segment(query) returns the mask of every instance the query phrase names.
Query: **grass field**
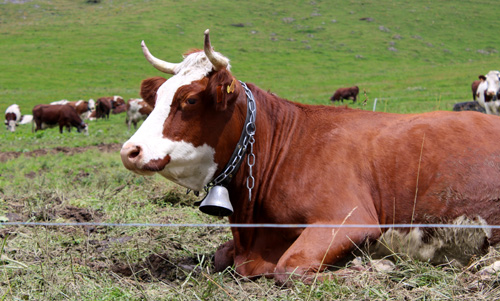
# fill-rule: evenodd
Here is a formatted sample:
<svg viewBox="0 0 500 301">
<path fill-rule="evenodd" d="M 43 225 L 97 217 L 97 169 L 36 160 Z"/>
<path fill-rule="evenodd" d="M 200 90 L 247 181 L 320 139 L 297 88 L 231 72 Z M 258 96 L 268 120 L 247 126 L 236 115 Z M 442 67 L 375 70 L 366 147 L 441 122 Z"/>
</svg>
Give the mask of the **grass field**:
<svg viewBox="0 0 500 301">
<path fill-rule="evenodd" d="M 310 104 L 330 104 L 329 99 L 337 87 L 357 85 L 367 94 L 351 107 L 371 111 L 377 97 L 377 111 L 409 113 L 451 109 L 454 103 L 471 100 L 470 84 L 480 75 L 499 68 L 500 55 L 497 34 L 500 23 L 494 8 L 496 1 L 341 1 L 290 1 L 285 4 L 271 1 L 219 1 L 103 0 L 91 5 L 84 0 L 0 1 L 0 109 L 3 113 L 9 104 L 18 103 L 23 114 L 30 114 L 34 105 L 63 99 L 74 100 L 120 95 L 125 99 L 137 97 L 141 80 L 161 74 L 146 62 L 141 52 L 140 42 L 144 39 L 154 55 L 175 62 L 180 61 L 185 50 L 202 47 L 204 30 L 210 28 L 213 47 L 231 59 L 232 71 L 237 78 L 270 90 L 287 99 Z M 498 276 L 478 273 L 479 269 L 498 256 L 495 250 L 462 269 L 446 266 L 433 267 L 426 263 L 397 258 L 394 270 L 381 272 L 367 255 L 335 273 L 334 280 L 310 286 L 298 283 L 289 288 L 276 287 L 271 280 L 244 281 L 231 268 L 222 273 L 213 273 L 212 258 L 217 246 L 231 238 L 228 228 L 71 226 L 65 227 L 0 227 L 0 300 L 210 300 L 214 299 L 253 300 L 339 299 L 350 300 L 457 299 L 470 300 L 499 299 Z M 226 219 L 221 220 L 202 214 L 193 204 L 197 199 L 180 187 L 157 176 L 148 178 L 132 174 L 123 167 L 118 153 L 121 145 L 134 131 L 127 131 L 123 115 L 112 115 L 110 120 L 89 121 L 89 137 L 74 132 L 61 134 L 55 129 L 32 133 L 30 125 L 20 126 L 15 133 L 0 131 L 0 221 L 23 221 L 130 223 L 227 223 Z"/>
</svg>

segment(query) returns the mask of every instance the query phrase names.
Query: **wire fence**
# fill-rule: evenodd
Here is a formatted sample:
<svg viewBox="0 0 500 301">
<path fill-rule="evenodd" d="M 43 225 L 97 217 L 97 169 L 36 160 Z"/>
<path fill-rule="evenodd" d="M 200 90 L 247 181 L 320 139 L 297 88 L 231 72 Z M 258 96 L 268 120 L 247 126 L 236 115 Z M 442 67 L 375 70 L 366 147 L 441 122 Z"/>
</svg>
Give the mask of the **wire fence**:
<svg viewBox="0 0 500 301">
<path fill-rule="evenodd" d="M 382 225 L 376 224 L 271 224 L 267 223 L 253 224 L 247 224 L 229 223 L 225 224 L 205 223 L 109 223 L 87 222 L 63 222 L 59 223 L 53 222 L 1 222 L 0 226 L 39 226 L 62 227 L 88 226 L 109 227 L 170 227 L 174 228 L 183 227 L 202 227 L 239 228 L 376 228 L 380 229 L 401 228 L 449 228 L 472 229 L 500 229 L 500 225 L 470 224 L 380 224 Z"/>
</svg>

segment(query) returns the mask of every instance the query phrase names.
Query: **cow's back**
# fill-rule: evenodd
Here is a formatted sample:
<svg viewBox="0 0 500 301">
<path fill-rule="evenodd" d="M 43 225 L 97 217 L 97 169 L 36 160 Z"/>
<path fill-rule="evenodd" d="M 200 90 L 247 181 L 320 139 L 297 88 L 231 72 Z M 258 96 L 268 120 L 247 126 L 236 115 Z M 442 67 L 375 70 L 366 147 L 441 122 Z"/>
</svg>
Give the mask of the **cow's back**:
<svg viewBox="0 0 500 301">
<path fill-rule="evenodd" d="M 286 143 L 280 143 L 279 158 L 271 149 L 268 154 L 259 153 L 259 160 L 273 168 L 273 172 L 262 172 L 272 177 L 265 180 L 273 186 L 265 184 L 265 198 L 276 198 L 275 191 L 280 191 L 281 197 L 294 204 L 296 196 L 302 194 L 305 188 L 301 186 L 293 187 L 287 184 L 293 182 L 298 169 L 308 192 L 318 196 L 317 201 L 310 203 L 297 201 L 296 212 L 272 212 L 273 218 L 283 223 L 300 221 L 309 222 L 303 212 L 310 212 L 310 216 L 320 220 L 329 220 L 329 214 L 337 214 L 324 208 L 343 208 L 364 207 L 377 216 L 381 224 L 442 222 L 445 217 L 451 220 L 461 215 L 472 213 L 480 215 L 491 224 L 500 224 L 500 144 L 500 118 L 474 112 L 432 112 L 423 114 L 407 115 L 381 113 L 340 108 L 326 108 L 322 109 L 315 108 L 300 117 L 295 116 L 297 127 L 282 138 Z M 362 202 L 347 203 L 338 193 L 347 190 L 371 195 L 371 199 L 362 198 Z M 326 195 L 337 196 L 339 201 L 335 198 L 321 198 Z M 411 210 L 416 200 L 415 213 Z"/>
<path fill-rule="evenodd" d="M 38 122 L 42 122 L 48 124 L 56 124 L 59 118 L 59 107 L 63 105 L 53 105 L 39 104 L 34 107 L 32 112 L 33 114 L 33 118 L 38 124 Z"/>
<path fill-rule="evenodd" d="M 463 215 L 473 218 L 477 216 L 484 219 L 490 224 L 500 224 L 500 125 L 500 118 L 475 112 L 433 112 L 416 115 L 405 115 L 361 112 L 341 117 L 348 120 L 337 124 L 343 124 L 342 128 L 334 128 L 330 131 L 327 150 L 335 150 L 329 154 L 340 159 L 338 164 L 332 164 L 331 172 L 340 176 L 332 177 L 331 182 L 343 182 L 349 175 L 354 176 L 351 181 L 359 179 L 370 179 L 371 183 L 367 183 L 365 189 L 372 190 L 371 194 L 381 224 L 430 223 L 450 222 Z M 348 171 L 336 170 L 338 166 L 346 166 L 343 161 L 349 160 Z M 498 230 L 494 234 L 494 242 L 500 242 L 500 234 Z M 325 150 L 321 161 L 326 163 L 328 151 Z"/>
</svg>

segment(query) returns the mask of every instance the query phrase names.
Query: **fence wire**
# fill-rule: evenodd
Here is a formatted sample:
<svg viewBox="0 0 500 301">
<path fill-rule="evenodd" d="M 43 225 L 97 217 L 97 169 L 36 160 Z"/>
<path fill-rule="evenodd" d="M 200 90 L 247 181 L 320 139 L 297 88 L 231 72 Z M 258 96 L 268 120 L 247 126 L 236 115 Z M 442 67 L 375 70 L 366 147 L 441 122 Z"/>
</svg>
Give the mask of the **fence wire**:
<svg viewBox="0 0 500 301">
<path fill-rule="evenodd" d="M 472 229 L 500 229 L 500 225 L 466 224 L 467 225 L 447 224 L 362 224 L 270 224 L 266 223 L 256 224 L 249 224 L 229 223 L 225 224 L 205 223 L 133 223 L 109 223 L 87 222 L 66 222 L 62 223 L 48 222 L 1 222 L 0 226 L 39 226 L 62 227 L 88 226 L 105 227 L 170 227 L 174 228 L 183 227 L 203 227 L 238 228 L 376 228 L 380 229 L 399 228 L 449 228 Z"/>
</svg>

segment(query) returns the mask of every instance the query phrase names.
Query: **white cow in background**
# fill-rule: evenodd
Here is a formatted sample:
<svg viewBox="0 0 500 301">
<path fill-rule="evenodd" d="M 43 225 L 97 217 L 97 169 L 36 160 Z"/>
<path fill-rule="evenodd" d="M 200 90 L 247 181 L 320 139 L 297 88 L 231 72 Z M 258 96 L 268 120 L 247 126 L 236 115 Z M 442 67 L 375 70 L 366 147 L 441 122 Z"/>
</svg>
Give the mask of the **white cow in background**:
<svg viewBox="0 0 500 301">
<path fill-rule="evenodd" d="M 5 124 L 8 130 L 12 132 L 16 131 L 16 126 L 24 124 L 31 123 L 33 116 L 31 115 L 21 115 L 20 107 L 16 104 L 12 104 L 6 109 L 5 114 Z"/>
<path fill-rule="evenodd" d="M 7 126 L 7 130 L 14 132 L 16 128 L 16 126 L 19 122 L 21 119 L 21 114 L 19 106 L 16 104 L 12 104 L 6 109 L 5 114 L 5 125 Z"/>
<path fill-rule="evenodd" d="M 478 86 L 476 94 L 476 98 L 480 105 L 484 107 L 487 114 L 499 115 L 500 100 L 498 99 L 498 95 L 500 88 L 500 71 L 489 71 L 484 77 L 480 76 L 481 83 Z"/>
</svg>

